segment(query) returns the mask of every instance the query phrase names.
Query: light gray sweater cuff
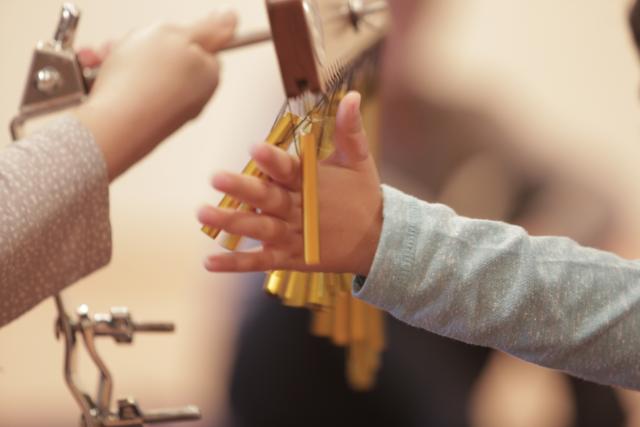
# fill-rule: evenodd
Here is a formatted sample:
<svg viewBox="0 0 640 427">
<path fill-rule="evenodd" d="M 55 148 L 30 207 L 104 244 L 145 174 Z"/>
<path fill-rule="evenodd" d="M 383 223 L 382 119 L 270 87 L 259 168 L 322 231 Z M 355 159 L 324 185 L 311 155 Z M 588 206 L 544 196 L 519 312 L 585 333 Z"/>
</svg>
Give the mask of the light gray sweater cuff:
<svg viewBox="0 0 640 427">
<path fill-rule="evenodd" d="M 389 186 L 382 185 L 383 203 L 383 224 L 379 243 L 368 278 L 357 276 L 354 281 L 353 288 L 354 295 L 374 305 L 391 312 L 402 311 L 408 304 L 406 292 L 398 292 L 397 286 L 403 286 L 408 283 L 415 267 L 416 241 L 418 237 L 418 221 L 420 217 L 416 204 L 411 202 L 405 194 Z"/>
</svg>

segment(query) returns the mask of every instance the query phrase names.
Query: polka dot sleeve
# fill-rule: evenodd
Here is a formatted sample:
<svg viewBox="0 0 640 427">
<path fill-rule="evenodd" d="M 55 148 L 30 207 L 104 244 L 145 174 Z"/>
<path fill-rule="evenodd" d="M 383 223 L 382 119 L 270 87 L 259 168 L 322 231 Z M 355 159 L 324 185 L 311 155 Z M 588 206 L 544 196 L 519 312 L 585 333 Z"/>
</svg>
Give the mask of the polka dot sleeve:
<svg viewBox="0 0 640 427">
<path fill-rule="evenodd" d="M 76 119 L 70 116 L 62 118 L 27 138 L 0 150 L 0 328 L 46 298 L 108 263 L 111 256 L 111 230 L 109 220 L 108 181 L 104 159 L 90 132 Z"/>
</svg>

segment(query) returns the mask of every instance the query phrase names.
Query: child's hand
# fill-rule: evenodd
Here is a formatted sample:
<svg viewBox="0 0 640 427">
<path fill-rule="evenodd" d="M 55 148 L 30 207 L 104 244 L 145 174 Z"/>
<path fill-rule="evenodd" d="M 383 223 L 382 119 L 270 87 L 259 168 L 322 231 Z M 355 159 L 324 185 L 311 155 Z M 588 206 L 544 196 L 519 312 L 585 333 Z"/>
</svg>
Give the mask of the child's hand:
<svg viewBox="0 0 640 427">
<path fill-rule="evenodd" d="M 104 61 L 87 102 L 77 109 L 76 115 L 92 132 L 105 157 L 110 178 L 113 179 L 150 151 L 159 143 L 186 122 L 199 114 L 217 87 L 219 76 L 219 66 L 216 56 L 217 51 L 229 43 L 235 31 L 236 21 L 235 13 L 228 12 L 219 14 L 214 13 L 188 25 L 176 25 L 162 24 L 133 32 L 122 40 L 112 45 L 108 56 Z M 85 53 L 83 58 L 90 62 L 90 56 Z"/>
<path fill-rule="evenodd" d="M 213 178 L 213 187 L 260 210 L 261 214 L 209 207 L 202 208 L 197 216 L 204 225 L 262 241 L 262 247 L 258 251 L 225 253 L 209 256 L 204 265 L 211 271 L 263 271 L 280 269 L 354 273 L 367 275 L 377 248 L 382 222 L 382 199 L 377 171 L 368 149 L 359 111 L 360 94 L 353 92 L 343 98 L 337 113 L 335 137 L 336 151 L 319 165 L 319 185 L 321 264 L 307 267 L 304 262 L 301 197 L 301 172 L 299 159 L 275 147 L 263 143 L 255 146 L 251 155 L 263 172 L 272 179 L 268 181 L 238 174 L 220 173 Z"/>
<path fill-rule="evenodd" d="M 112 43 L 108 42 L 104 44 L 97 50 L 90 48 L 82 48 L 77 51 L 77 57 L 80 64 L 83 68 L 93 68 L 98 67 L 104 62 L 108 55 L 112 47 Z"/>
</svg>

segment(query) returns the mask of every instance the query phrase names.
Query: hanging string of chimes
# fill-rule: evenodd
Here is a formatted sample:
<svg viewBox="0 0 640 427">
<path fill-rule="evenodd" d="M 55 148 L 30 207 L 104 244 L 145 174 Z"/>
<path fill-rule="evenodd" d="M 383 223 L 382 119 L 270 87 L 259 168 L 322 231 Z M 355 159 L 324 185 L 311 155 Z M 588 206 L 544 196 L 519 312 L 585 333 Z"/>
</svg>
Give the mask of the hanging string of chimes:
<svg viewBox="0 0 640 427">
<path fill-rule="evenodd" d="M 333 136 L 338 105 L 348 90 L 355 89 L 362 93 L 365 104 L 376 70 L 375 47 L 386 29 L 385 3 L 378 0 L 328 4 L 309 0 L 266 0 L 273 38 L 287 94 L 289 98 L 265 141 L 287 151 L 294 145 L 301 158 L 302 170 L 304 248 L 305 262 L 311 266 L 320 262 L 320 240 L 317 180 L 317 163 L 333 152 Z M 326 338 L 346 350 L 346 373 L 349 384 L 356 390 L 368 390 L 374 385 L 385 340 L 383 316 L 380 311 L 353 297 L 351 293 L 352 276 L 347 274 L 314 273 L 293 271 L 274 271 L 267 273 L 264 288 L 266 293 L 280 299 L 286 307 L 309 308 L 312 312 L 311 332 L 316 336 Z M 202 230 L 229 250 L 237 250 L 240 238 L 206 227 Z M 219 204 L 219 207 L 251 211 L 252 207 L 225 195 Z M 244 174 L 266 179 L 252 160 L 243 170 Z M 367 9 L 376 14 L 371 21 L 362 19 L 368 14 Z"/>
</svg>

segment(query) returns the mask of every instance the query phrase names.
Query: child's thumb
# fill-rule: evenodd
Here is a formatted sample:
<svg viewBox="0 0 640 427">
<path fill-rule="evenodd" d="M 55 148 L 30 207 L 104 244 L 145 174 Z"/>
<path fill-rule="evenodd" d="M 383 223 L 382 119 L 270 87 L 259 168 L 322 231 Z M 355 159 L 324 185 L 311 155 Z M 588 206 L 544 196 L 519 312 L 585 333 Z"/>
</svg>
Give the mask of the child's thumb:
<svg viewBox="0 0 640 427">
<path fill-rule="evenodd" d="M 330 161 L 346 167 L 352 167 L 361 162 L 368 159 L 369 155 L 368 145 L 366 135 L 363 126 L 360 111 L 361 95 L 357 92 L 349 92 L 342 100 L 337 111 L 335 133 L 334 137 L 335 151 Z"/>
<path fill-rule="evenodd" d="M 191 41 L 199 45 L 206 51 L 210 53 L 214 53 L 226 46 L 231 40 L 234 34 L 237 24 L 237 15 L 231 9 L 220 13 L 214 12 L 189 25 L 186 29 L 188 35 Z"/>
</svg>

